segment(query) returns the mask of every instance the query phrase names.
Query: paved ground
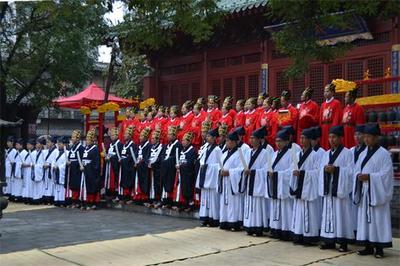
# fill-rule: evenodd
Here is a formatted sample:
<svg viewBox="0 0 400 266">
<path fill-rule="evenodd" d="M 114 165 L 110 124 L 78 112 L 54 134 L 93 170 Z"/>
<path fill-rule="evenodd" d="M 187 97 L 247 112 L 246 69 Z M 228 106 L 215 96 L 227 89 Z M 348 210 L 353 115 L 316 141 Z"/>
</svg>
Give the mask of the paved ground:
<svg viewBox="0 0 400 266">
<path fill-rule="evenodd" d="M 68 265 L 158 265 L 166 264 L 179 265 L 335 265 L 400 265 L 400 239 L 394 239 L 394 248 L 386 250 L 386 259 L 378 260 L 370 256 L 366 257 L 359 257 L 353 252 L 360 247 L 351 247 L 352 252 L 342 254 L 335 251 L 323 251 L 315 247 L 307 247 L 295 246 L 291 243 L 274 240 L 267 237 L 256 238 L 247 236 L 242 232 L 230 232 L 214 229 L 197 227 L 198 221 L 126 212 L 106 210 L 82 213 L 82 211 L 40 206 L 30 206 L 11 204 L 4 217 L 0 222 L 0 230 L 3 235 L 0 239 L 0 265 L 55 265 L 59 266 Z"/>
</svg>

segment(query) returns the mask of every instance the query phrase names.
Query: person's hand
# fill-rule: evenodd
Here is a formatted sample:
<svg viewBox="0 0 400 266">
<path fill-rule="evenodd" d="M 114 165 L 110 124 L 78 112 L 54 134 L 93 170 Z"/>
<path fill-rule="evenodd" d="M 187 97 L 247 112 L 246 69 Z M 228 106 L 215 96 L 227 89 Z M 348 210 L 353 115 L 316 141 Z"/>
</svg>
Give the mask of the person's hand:
<svg viewBox="0 0 400 266">
<path fill-rule="evenodd" d="M 332 165 L 327 165 L 324 167 L 324 171 L 331 174 L 334 172 L 335 167 Z"/>
<path fill-rule="evenodd" d="M 82 166 L 80 166 L 80 170 L 83 171 L 84 171 L 84 167 Z"/>
<path fill-rule="evenodd" d="M 273 176 L 273 172 L 271 171 L 270 171 L 267 173 L 269 174 L 267 175 L 272 177 Z"/>
<path fill-rule="evenodd" d="M 369 180 L 369 174 L 359 174 L 357 177 L 360 181 L 365 182 Z"/>
<path fill-rule="evenodd" d="M 294 174 L 292 175 L 298 177 L 300 175 L 300 171 L 298 170 L 294 170 L 292 174 Z"/>
<path fill-rule="evenodd" d="M 244 175 L 248 176 L 249 174 L 250 176 L 251 170 L 247 169 L 246 169 L 243 171 Z"/>
<path fill-rule="evenodd" d="M 229 176 L 229 171 L 225 170 L 221 170 L 221 175 L 224 176 Z"/>
<path fill-rule="evenodd" d="M 71 161 L 67 161 L 67 165 L 70 165 L 71 163 Z"/>
<path fill-rule="evenodd" d="M 181 166 L 177 165 L 175 167 L 178 171 L 180 167 Z"/>
</svg>

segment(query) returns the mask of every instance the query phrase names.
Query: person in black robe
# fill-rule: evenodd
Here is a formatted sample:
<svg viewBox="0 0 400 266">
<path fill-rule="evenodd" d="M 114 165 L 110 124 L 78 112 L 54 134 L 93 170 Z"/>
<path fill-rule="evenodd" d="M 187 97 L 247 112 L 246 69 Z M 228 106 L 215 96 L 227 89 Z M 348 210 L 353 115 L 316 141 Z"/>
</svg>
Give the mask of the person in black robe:
<svg viewBox="0 0 400 266">
<path fill-rule="evenodd" d="M 160 129 L 156 129 L 152 134 L 152 140 L 151 138 L 152 143 L 150 151 L 150 157 L 148 163 L 148 167 L 150 171 L 150 188 L 149 195 L 150 203 L 145 203 L 145 207 L 150 207 L 159 208 L 161 205 L 161 190 L 162 192 L 161 183 L 161 157 L 162 159 L 161 153 L 164 146 L 160 143 L 161 131 Z"/>
<path fill-rule="evenodd" d="M 121 172 L 119 180 L 119 195 L 118 197 L 121 203 L 132 203 L 132 195 L 134 186 L 134 182 L 136 174 L 136 167 L 135 169 L 136 161 L 136 145 L 132 142 L 132 137 L 134 129 L 132 126 L 126 128 L 124 135 L 125 143 L 122 148 L 121 153 Z"/>
<path fill-rule="evenodd" d="M 101 174 L 100 163 L 100 155 L 98 147 L 94 144 L 96 140 L 94 128 L 88 131 L 86 138 L 86 146 L 83 154 L 82 161 L 83 167 L 80 168 L 83 173 L 83 187 L 86 191 L 86 200 L 83 204 L 82 210 L 95 210 L 100 199 L 100 183 L 101 179 L 100 172 Z"/>
<path fill-rule="evenodd" d="M 66 206 L 72 208 L 81 208 L 79 201 L 80 190 L 82 173 L 80 169 L 80 165 L 78 159 L 79 156 L 80 160 L 83 156 L 84 148 L 80 142 L 81 134 L 81 130 L 74 130 L 71 135 L 71 141 L 72 145 L 68 154 L 67 169 L 67 174 L 65 183 L 66 191 L 66 199 L 71 198 L 73 204 Z"/>
<path fill-rule="evenodd" d="M 194 197 L 196 176 L 195 165 L 197 157 L 197 152 L 194 147 L 191 143 L 193 138 L 193 132 L 188 132 L 183 136 L 182 143 L 183 149 L 181 150 L 177 167 L 180 176 L 179 180 L 180 184 L 178 186 L 179 191 L 178 191 L 176 199 L 177 199 L 186 213 L 194 209 Z"/>
<path fill-rule="evenodd" d="M 104 166 L 105 171 L 104 175 L 105 179 L 104 182 L 104 186 L 106 190 L 106 196 L 107 196 L 114 200 L 117 195 L 118 182 L 120 171 L 120 162 L 122 149 L 123 145 L 118 138 L 119 133 L 117 128 L 113 128 L 109 130 L 111 142 L 109 147 L 105 156 L 105 168 Z"/>
<path fill-rule="evenodd" d="M 168 144 L 163 147 L 162 155 L 161 168 L 162 192 L 163 208 L 170 208 L 172 204 L 174 195 L 175 184 L 176 174 L 176 154 L 180 155 L 179 154 L 182 148 L 181 144 L 177 138 L 177 132 L 178 126 L 170 126 L 168 129 Z"/>
<path fill-rule="evenodd" d="M 135 192 L 135 200 L 141 203 L 148 203 L 149 199 L 150 189 L 150 170 L 148 166 L 150 158 L 151 145 L 148 139 L 150 132 L 150 128 L 145 127 L 141 132 L 139 137 L 140 143 L 138 150 L 137 176 L 138 180 L 138 186 Z"/>
</svg>

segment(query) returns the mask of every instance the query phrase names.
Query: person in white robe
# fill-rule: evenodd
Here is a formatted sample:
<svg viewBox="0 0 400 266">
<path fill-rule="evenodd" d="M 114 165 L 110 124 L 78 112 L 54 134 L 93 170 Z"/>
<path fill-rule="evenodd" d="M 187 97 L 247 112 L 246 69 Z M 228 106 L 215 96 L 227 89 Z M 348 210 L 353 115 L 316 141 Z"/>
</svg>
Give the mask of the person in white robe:
<svg viewBox="0 0 400 266">
<path fill-rule="evenodd" d="M 15 149 L 16 147 L 17 152 L 15 155 L 14 159 L 15 165 L 15 173 L 14 177 L 12 181 L 12 194 L 16 199 L 18 201 L 23 201 L 24 176 L 23 165 L 25 156 L 27 155 L 27 151 L 23 148 L 24 146 L 24 140 L 21 138 L 16 141 Z"/>
<path fill-rule="evenodd" d="M 7 138 L 7 148 L 5 151 L 5 175 L 7 186 L 3 187 L 3 194 L 9 198 L 9 200 L 13 200 L 12 191 L 12 183 L 15 173 L 15 159 L 17 152 L 15 148 L 14 147 L 15 143 L 15 139 L 12 135 Z"/>
<path fill-rule="evenodd" d="M 200 190 L 200 203 L 199 216 L 203 226 L 215 227 L 219 226 L 220 208 L 220 195 L 217 190 L 218 185 L 220 165 L 219 163 L 222 156 L 222 152 L 220 148 L 216 143 L 216 140 L 218 136 L 218 128 L 208 131 L 206 138 L 207 141 L 200 150 L 199 159 L 200 165 L 196 181 L 196 188 Z"/>
<path fill-rule="evenodd" d="M 57 158 L 59 152 L 56 146 L 57 137 L 53 136 L 49 137 L 46 141 L 47 147 L 48 149 L 45 155 L 44 172 L 44 181 L 43 198 L 43 202 L 48 204 L 52 204 L 54 199 L 54 184 L 51 167 L 53 161 Z"/>
<path fill-rule="evenodd" d="M 353 188 L 353 196 L 358 208 L 358 212 L 357 233 L 356 237 L 357 243 L 365 245 L 365 249 L 359 251 L 358 255 L 370 255 L 374 254 L 376 258 L 382 258 L 384 255 L 383 248 L 392 247 L 392 238 L 391 223 L 390 204 L 393 193 L 393 164 L 390 153 L 384 148 L 378 145 L 379 141 L 380 129 L 378 124 L 366 124 L 364 130 L 365 142 L 368 148 L 362 152 L 356 165 Z"/>
<path fill-rule="evenodd" d="M 250 151 L 251 149 L 249 145 L 247 143 L 243 142 L 243 137 L 245 136 L 246 132 L 245 128 L 242 126 L 235 128 L 234 131 L 237 132 L 239 139 L 238 143 L 237 144 L 238 148 L 241 148 L 244 153 L 246 153 Z"/>
<path fill-rule="evenodd" d="M 57 141 L 58 152 L 57 156 L 52 163 L 51 166 L 52 173 L 54 185 L 54 205 L 60 207 L 65 206 L 65 192 L 66 170 L 67 161 L 68 156 L 68 152 L 65 145 L 68 145 L 69 141 L 67 137 L 60 137 Z"/>
<path fill-rule="evenodd" d="M 311 146 L 311 139 L 314 133 L 314 129 L 311 128 L 305 129 L 301 132 L 300 141 L 303 150 L 299 153 L 293 153 L 292 155 L 298 158 L 293 158 L 293 171 L 290 183 L 290 194 L 293 199 L 294 197 L 292 224 L 292 229 L 295 244 L 311 245 L 319 240 L 320 218 L 320 202 L 318 192 L 318 180 L 319 168 L 317 155 Z"/>
<path fill-rule="evenodd" d="M 268 217 L 269 216 L 267 204 L 267 200 L 265 197 L 265 190 L 268 167 L 268 162 L 271 158 L 274 152 L 270 152 L 262 146 L 262 141 L 265 137 L 267 133 L 264 126 L 253 132 L 249 139 L 252 149 L 244 154 L 246 168 L 243 172 L 244 181 L 242 183 L 242 191 L 244 194 L 244 210 L 243 227 L 248 235 L 261 236 L 266 229 L 269 228 Z"/>
<path fill-rule="evenodd" d="M 342 143 L 342 139 L 344 134 L 343 126 L 334 126 L 330 128 L 329 141 L 331 149 L 327 151 L 321 161 L 319 177 L 319 194 L 323 199 L 323 205 L 321 231 L 320 235 L 321 239 L 324 243 L 320 249 L 335 249 L 337 243 L 340 245 L 339 252 L 348 252 L 348 244 L 354 241 L 352 206 L 352 200 L 351 198 L 353 171 L 352 155 L 349 149 L 345 148 Z"/>
<path fill-rule="evenodd" d="M 290 149 L 294 148 L 297 153 L 301 152 L 302 148 L 295 142 L 294 142 L 296 138 L 295 137 L 296 132 L 295 131 L 293 127 L 293 126 L 290 125 L 282 127 L 284 128 L 281 129 L 284 130 L 289 134 L 289 149 Z"/>
<path fill-rule="evenodd" d="M 27 142 L 27 153 L 24 158 L 23 165 L 22 163 L 23 171 L 23 176 L 25 177 L 23 181 L 24 182 L 22 195 L 25 203 L 32 203 L 33 187 L 34 183 L 34 179 L 35 173 L 34 169 L 36 153 L 35 147 L 36 143 L 36 139 L 29 139 Z"/>
<path fill-rule="evenodd" d="M 34 204 L 40 204 L 42 201 L 44 186 L 44 169 L 43 167 L 45 163 L 45 153 L 46 153 L 44 149 L 46 144 L 46 139 L 43 137 L 41 137 L 37 139 L 36 144 L 36 150 L 34 168 L 34 172 L 35 172 L 34 176 L 32 192 L 32 199 Z"/>
<path fill-rule="evenodd" d="M 221 229 L 233 230 L 235 231 L 240 230 L 243 224 L 243 195 L 240 190 L 242 179 L 242 173 L 244 169 L 240 157 L 240 153 L 245 154 L 238 146 L 239 139 L 237 131 L 234 131 L 228 135 L 226 144 L 228 149 L 222 156 L 222 160 L 220 163 L 220 177 L 219 179 L 218 190 L 220 194 L 220 215 L 219 220 Z"/>
<path fill-rule="evenodd" d="M 280 239 L 286 241 L 291 240 L 292 233 L 291 229 L 293 209 L 293 200 L 290 196 L 289 192 L 290 184 L 290 180 L 293 168 L 293 158 L 291 150 L 289 148 L 289 133 L 285 130 L 279 130 L 276 136 L 276 145 L 278 149 L 274 153 L 270 162 L 268 162 L 268 173 L 265 191 L 265 195 L 270 201 L 270 211 L 269 216 L 271 232 L 271 237 Z"/>
</svg>

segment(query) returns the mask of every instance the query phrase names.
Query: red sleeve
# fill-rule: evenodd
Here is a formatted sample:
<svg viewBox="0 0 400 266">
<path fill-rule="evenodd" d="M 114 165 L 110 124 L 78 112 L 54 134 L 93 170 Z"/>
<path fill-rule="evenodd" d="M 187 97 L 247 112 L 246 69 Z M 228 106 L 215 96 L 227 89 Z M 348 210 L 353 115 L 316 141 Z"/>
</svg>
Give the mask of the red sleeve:
<svg viewBox="0 0 400 266">
<path fill-rule="evenodd" d="M 365 115 L 364 108 L 362 107 L 363 106 L 357 105 L 357 109 L 356 122 L 355 120 L 356 125 L 360 124 L 364 124 L 365 122 Z"/>
<path fill-rule="evenodd" d="M 342 110 L 341 105 L 339 101 L 336 101 L 335 108 L 334 107 L 334 112 L 332 120 L 332 126 L 340 125 L 341 124 L 342 114 Z"/>
<path fill-rule="evenodd" d="M 313 110 L 313 114 L 315 121 L 316 124 L 319 124 L 319 108 L 318 104 L 314 102 Z"/>
</svg>

